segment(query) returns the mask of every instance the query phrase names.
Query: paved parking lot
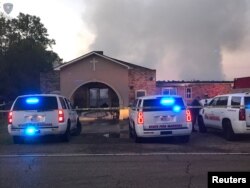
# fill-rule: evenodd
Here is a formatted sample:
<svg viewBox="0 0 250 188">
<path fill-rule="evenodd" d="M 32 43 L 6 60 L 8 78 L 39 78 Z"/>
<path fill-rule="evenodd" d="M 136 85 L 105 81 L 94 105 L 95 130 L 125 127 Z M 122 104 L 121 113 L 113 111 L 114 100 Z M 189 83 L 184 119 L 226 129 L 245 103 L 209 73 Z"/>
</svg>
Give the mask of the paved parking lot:
<svg viewBox="0 0 250 188">
<path fill-rule="evenodd" d="M 89 154 L 118 153 L 175 153 L 177 152 L 182 153 L 190 152 L 188 153 L 250 153 L 250 138 L 246 136 L 232 142 L 225 140 L 220 132 L 212 130 L 205 134 L 197 133 L 192 133 L 189 143 L 184 144 L 173 138 L 161 139 L 145 139 L 143 143 L 134 143 L 133 140 L 129 139 L 128 132 L 128 121 L 122 121 L 118 122 L 112 121 L 102 121 L 83 123 L 82 135 L 76 137 L 72 137 L 70 143 L 62 143 L 59 138 L 52 137 L 48 137 L 41 139 L 30 139 L 26 140 L 25 144 L 18 145 L 14 145 L 10 136 L 6 133 L 7 127 L 1 128 L 0 149 L 1 154 L 14 154 L 51 153 L 85 153 Z"/>
</svg>

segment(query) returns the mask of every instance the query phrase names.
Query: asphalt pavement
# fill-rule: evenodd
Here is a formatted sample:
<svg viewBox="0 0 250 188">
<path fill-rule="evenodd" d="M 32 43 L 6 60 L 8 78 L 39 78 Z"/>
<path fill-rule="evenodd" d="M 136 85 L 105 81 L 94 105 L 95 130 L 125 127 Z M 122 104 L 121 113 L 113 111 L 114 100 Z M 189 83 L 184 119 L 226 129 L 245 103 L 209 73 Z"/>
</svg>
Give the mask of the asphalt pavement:
<svg viewBox="0 0 250 188">
<path fill-rule="evenodd" d="M 146 187 L 200 188 L 207 187 L 207 173 L 211 171 L 250 171 L 250 137 L 244 137 L 232 142 L 226 141 L 223 137 L 220 132 L 212 130 L 205 134 L 197 133 L 192 133 L 190 142 L 184 144 L 175 139 L 147 139 L 142 143 L 134 143 L 128 136 L 128 121 L 99 121 L 83 123 L 83 130 L 81 136 L 73 137 L 69 143 L 62 143 L 59 138 L 51 137 L 40 139 L 30 139 L 26 140 L 25 144 L 13 144 L 10 136 L 4 132 L 8 130 L 4 126 L 0 130 L 0 187 L 88 187 Z"/>
</svg>

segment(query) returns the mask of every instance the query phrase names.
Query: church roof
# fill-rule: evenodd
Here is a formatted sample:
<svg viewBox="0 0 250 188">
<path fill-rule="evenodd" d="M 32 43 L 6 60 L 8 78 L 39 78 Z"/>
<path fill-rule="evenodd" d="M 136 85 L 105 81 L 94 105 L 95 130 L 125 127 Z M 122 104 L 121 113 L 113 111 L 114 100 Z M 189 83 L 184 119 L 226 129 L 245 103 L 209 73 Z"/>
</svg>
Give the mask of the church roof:
<svg viewBox="0 0 250 188">
<path fill-rule="evenodd" d="M 86 54 L 70 61 L 62 64 L 61 65 L 54 68 L 56 70 L 60 70 L 65 67 L 67 67 L 69 65 L 75 64 L 74 63 L 79 61 L 92 55 L 95 55 L 111 61 L 120 65 L 123 66 L 128 69 L 141 68 L 151 70 L 155 70 L 153 69 L 152 69 L 144 67 L 130 63 L 113 58 L 110 57 L 103 54 L 103 51 L 93 51 L 91 52 Z"/>
</svg>

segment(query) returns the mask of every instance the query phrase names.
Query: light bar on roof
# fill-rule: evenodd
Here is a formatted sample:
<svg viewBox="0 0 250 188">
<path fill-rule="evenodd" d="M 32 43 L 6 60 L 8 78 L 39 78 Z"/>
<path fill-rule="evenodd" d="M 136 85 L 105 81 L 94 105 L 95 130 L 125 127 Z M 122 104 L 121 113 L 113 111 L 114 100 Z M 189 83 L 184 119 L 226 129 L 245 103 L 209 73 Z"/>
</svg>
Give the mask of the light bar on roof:
<svg viewBox="0 0 250 188">
<path fill-rule="evenodd" d="M 175 103 L 175 99 L 173 98 L 162 98 L 160 101 L 161 105 L 166 106 L 170 106 L 174 104 Z"/>
<path fill-rule="evenodd" d="M 30 97 L 26 99 L 26 103 L 29 104 L 35 104 L 39 103 L 39 99 L 36 97 Z"/>
</svg>

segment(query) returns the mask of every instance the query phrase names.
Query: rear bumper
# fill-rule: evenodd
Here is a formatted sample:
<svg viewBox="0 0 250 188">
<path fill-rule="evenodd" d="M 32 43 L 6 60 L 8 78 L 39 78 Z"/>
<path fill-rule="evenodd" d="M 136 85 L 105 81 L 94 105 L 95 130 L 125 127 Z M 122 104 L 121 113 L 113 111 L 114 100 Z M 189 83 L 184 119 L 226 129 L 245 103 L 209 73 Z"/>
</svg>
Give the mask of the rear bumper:
<svg viewBox="0 0 250 188">
<path fill-rule="evenodd" d="M 232 122 L 232 127 L 234 131 L 235 134 L 250 134 L 250 125 L 248 125 L 247 126 L 246 121 L 235 121 L 237 122 Z"/>
<path fill-rule="evenodd" d="M 8 131 L 11 136 L 39 136 L 52 135 L 56 135 L 65 133 L 67 125 L 63 124 L 59 125 L 58 125 L 43 127 L 35 127 L 36 130 L 34 134 L 30 135 L 27 134 L 26 130 L 27 129 L 23 127 L 21 128 L 14 127 L 13 125 L 8 125 Z"/>
<path fill-rule="evenodd" d="M 191 123 L 187 123 L 186 125 L 180 128 L 164 129 L 155 130 L 153 129 L 144 129 L 142 125 L 135 125 L 136 132 L 138 137 L 168 137 L 179 136 L 190 135 L 192 131 L 192 125 Z"/>
</svg>

